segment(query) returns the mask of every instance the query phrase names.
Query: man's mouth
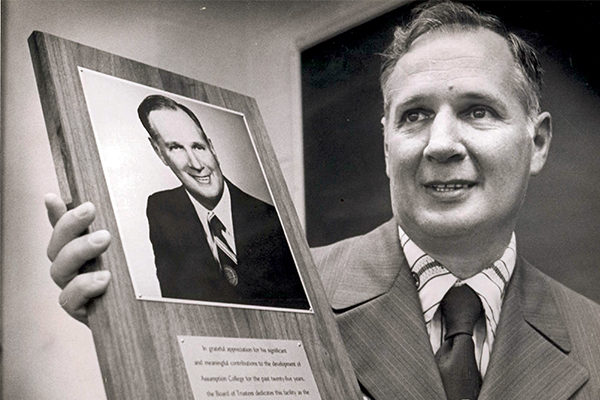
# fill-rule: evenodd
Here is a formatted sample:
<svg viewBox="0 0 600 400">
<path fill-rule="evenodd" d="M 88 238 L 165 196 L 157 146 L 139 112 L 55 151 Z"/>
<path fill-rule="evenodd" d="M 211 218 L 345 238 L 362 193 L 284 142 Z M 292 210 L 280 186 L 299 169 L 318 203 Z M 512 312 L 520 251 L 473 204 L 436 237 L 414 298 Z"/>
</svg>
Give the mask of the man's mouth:
<svg viewBox="0 0 600 400">
<path fill-rule="evenodd" d="M 202 176 L 195 175 L 191 175 L 194 179 L 195 180 L 200 183 L 209 183 L 210 181 L 210 175 Z"/>
<path fill-rule="evenodd" d="M 443 182 L 435 181 L 429 182 L 424 185 L 426 188 L 438 193 L 453 192 L 472 188 L 477 183 L 470 181 L 463 181 L 465 180 L 456 181 L 451 181 Z"/>
</svg>

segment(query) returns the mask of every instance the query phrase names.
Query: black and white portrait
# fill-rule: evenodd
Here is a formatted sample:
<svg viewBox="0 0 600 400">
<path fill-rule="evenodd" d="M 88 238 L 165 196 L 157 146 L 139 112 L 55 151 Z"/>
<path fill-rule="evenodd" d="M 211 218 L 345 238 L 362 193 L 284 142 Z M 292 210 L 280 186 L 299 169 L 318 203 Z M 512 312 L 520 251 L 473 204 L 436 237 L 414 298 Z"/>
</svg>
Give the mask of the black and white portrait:
<svg viewBox="0 0 600 400">
<path fill-rule="evenodd" d="M 309 309 L 308 303 L 296 265 L 253 147 L 244 115 L 85 69 L 79 69 L 99 150 L 133 284 L 138 298 L 212 302 L 235 305 L 301 309 Z"/>
</svg>

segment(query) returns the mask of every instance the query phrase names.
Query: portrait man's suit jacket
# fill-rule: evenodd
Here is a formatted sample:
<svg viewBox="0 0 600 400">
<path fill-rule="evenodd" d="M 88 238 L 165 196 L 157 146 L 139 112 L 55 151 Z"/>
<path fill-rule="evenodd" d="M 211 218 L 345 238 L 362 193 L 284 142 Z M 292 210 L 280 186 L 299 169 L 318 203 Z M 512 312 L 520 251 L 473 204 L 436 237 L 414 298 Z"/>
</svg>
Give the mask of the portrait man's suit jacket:
<svg viewBox="0 0 600 400">
<path fill-rule="evenodd" d="M 210 249 L 203 227 L 183 186 L 173 189 L 155 193 L 148 197 L 147 214 L 151 241 L 154 249 L 156 269 L 163 297 L 279 307 L 308 308 L 308 304 L 291 254 L 275 208 L 245 193 L 231 183 L 227 182 L 231 198 L 231 207 L 238 264 L 236 270 L 239 280 L 235 288 L 224 279 Z"/>
<path fill-rule="evenodd" d="M 365 235 L 348 239 L 313 251 L 325 289 L 337 317 L 338 324 L 361 386 L 376 400 L 414 399 L 419 400 L 445 399 L 444 390 L 431 348 L 414 282 L 400 245 L 395 221 L 390 221 Z M 514 273 L 506 292 L 496 337 L 487 373 L 484 379 L 479 399 L 541 400 L 600 399 L 600 306 L 574 292 L 546 276 L 522 259 L 518 259 Z"/>
</svg>

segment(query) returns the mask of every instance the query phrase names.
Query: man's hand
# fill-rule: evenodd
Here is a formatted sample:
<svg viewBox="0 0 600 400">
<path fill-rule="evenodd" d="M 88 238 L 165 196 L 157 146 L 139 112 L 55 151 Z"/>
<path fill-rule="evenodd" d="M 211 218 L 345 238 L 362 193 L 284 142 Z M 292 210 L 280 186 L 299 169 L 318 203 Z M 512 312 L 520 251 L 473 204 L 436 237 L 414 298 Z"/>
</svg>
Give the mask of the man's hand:
<svg viewBox="0 0 600 400">
<path fill-rule="evenodd" d="M 47 256 L 52 262 L 50 274 L 55 283 L 62 289 L 59 299 L 59 304 L 71 316 L 87 325 L 87 315 L 86 306 L 91 299 L 101 295 L 106 291 L 110 278 L 110 272 L 106 270 L 86 273 L 79 273 L 80 269 L 86 261 L 97 257 L 108 248 L 111 237 L 109 232 L 104 230 L 83 234 L 95 217 L 95 208 L 93 204 L 88 202 L 80 205 L 72 210 L 68 211 L 63 201 L 54 194 L 46 194 L 45 201 L 49 220 L 54 228 L 47 250 Z"/>
</svg>

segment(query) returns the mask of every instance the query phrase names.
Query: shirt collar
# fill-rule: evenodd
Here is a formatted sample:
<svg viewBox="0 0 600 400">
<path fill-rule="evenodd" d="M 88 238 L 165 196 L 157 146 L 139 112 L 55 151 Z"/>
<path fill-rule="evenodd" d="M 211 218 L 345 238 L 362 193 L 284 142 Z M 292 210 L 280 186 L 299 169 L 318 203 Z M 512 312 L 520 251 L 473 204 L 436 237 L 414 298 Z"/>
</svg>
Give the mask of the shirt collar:
<svg viewBox="0 0 600 400">
<path fill-rule="evenodd" d="M 470 278 L 461 280 L 455 276 L 442 265 L 418 247 L 398 225 L 399 236 L 401 244 L 415 282 L 423 310 L 424 317 L 427 324 L 432 319 L 443 297 L 452 286 L 457 285 L 467 284 L 480 296 L 486 315 L 486 324 L 490 332 L 494 335 L 498 322 L 503 299 L 507 284 L 513 272 L 516 260 L 516 245 L 515 234 L 511 234 L 511 239 L 502 256 L 488 267 Z"/>
<path fill-rule="evenodd" d="M 234 237 L 234 231 L 231 208 L 231 201 L 230 192 L 226 181 L 224 181 L 223 192 L 221 198 L 213 210 L 209 210 L 201 204 L 186 190 L 186 192 L 192 203 L 197 213 L 200 217 L 202 223 L 205 228 L 205 231 L 209 232 L 208 225 L 208 220 L 214 213 L 224 225 L 229 235 L 233 238 Z"/>
</svg>

